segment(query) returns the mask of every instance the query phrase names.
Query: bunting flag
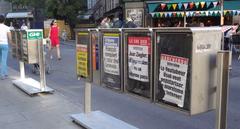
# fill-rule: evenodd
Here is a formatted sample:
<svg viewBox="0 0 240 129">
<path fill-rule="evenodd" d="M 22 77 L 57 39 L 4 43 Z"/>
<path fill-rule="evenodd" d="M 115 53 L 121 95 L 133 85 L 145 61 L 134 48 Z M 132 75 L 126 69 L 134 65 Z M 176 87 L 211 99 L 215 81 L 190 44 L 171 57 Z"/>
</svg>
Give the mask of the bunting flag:
<svg viewBox="0 0 240 129">
<path fill-rule="evenodd" d="M 209 14 L 209 11 L 206 11 L 206 16 L 210 15 Z"/>
<path fill-rule="evenodd" d="M 218 2 L 213 2 L 214 8 L 218 5 Z"/>
<path fill-rule="evenodd" d="M 171 4 L 167 4 L 167 9 L 170 10 L 172 6 Z"/>
<path fill-rule="evenodd" d="M 171 15 L 173 15 L 173 17 L 177 17 L 177 13 L 175 12 Z"/>
<path fill-rule="evenodd" d="M 175 9 L 176 11 L 177 4 L 173 4 L 172 6 L 174 11 Z"/>
<path fill-rule="evenodd" d="M 166 4 L 161 4 L 161 9 L 164 10 L 166 6 Z"/>
<path fill-rule="evenodd" d="M 188 3 L 184 3 L 183 6 L 184 4 L 184 9 L 187 9 L 188 5 Z"/>
<path fill-rule="evenodd" d="M 182 5 L 183 7 L 182 3 L 179 3 L 178 6 L 179 9 L 182 9 Z"/>
<path fill-rule="evenodd" d="M 225 11 L 224 9 L 224 15 L 228 14 L 227 13 L 226 9 Z"/>
<path fill-rule="evenodd" d="M 163 13 L 160 13 L 160 17 L 163 17 Z"/>
<path fill-rule="evenodd" d="M 153 18 L 155 15 L 155 13 L 150 13 Z"/>
<path fill-rule="evenodd" d="M 198 2 L 196 2 L 195 5 L 195 6 L 198 10 L 200 3 Z"/>
<path fill-rule="evenodd" d="M 200 2 L 201 8 L 204 8 L 205 4 L 205 2 Z"/>
<path fill-rule="evenodd" d="M 211 2 L 207 2 L 207 7 L 208 9 L 211 5 Z"/>
</svg>

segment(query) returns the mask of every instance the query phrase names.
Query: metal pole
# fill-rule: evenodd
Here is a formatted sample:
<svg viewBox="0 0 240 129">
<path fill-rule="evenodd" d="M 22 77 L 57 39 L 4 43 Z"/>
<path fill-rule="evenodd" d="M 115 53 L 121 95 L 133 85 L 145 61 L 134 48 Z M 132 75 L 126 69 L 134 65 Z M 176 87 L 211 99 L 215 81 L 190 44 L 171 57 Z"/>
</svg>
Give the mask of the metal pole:
<svg viewBox="0 0 240 129">
<path fill-rule="evenodd" d="M 184 9 L 184 26 L 185 28 L 187 23 L 186 18 L 186 11 Z"/>
<path fill-rule="evenodd" d="M 85 85 L 85 89 L 84 104 L 84 112 L 86 113 L 90 113 L 91 111 L 91 83 L 90 82 L 86 82 Z"/>
<path fill-rule="evenodd" d="M 24 62 L 23 61 L 19 61 L 20 71 L 20 77 L 21 79 L 25 79 L 25 71 Z"/>
<path fill-rule="evenodd" d="M 38 52 L 39 61 L 40 75 L 40 85 L 41 91 L 44 91 L 46 87 L 46 83 L 45 68 L 45 60 L 44 56 L 43 43 L 42 39 L 38 39 L 37 41 L 38 45 L 38 49 L 39 53 Z"/>
<path fill-rule="evenodd" d="M 215 128 L 218 129 L 227 129 L 227 114 L 228 96 L 229 76 L 229 56 L 230 52 L 228 51 L 219 51 L 217 55 L 217 77 L 218 75 L 217 82 L 217 91 L 216 110 L 216 123 Z"/>
<path fill-rule="evenodd" d="M 221 0 L 221 15 L 220 22 L 221 26 L 224 25 L 224 0 Z"/>
</svg>

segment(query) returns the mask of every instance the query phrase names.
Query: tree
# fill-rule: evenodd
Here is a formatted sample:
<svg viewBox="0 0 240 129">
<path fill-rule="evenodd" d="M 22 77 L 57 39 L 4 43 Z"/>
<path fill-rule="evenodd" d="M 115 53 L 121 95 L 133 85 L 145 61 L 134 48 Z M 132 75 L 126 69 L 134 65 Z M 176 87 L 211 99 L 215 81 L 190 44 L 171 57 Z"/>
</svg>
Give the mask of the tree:
<svg viewBox="0 0 240 129">
<path fill-rule="evenodd" d="M 75 27 L 78 14 L 79 11 L 86 10 L 87 6 L 87 0 L 4 0 L 10 2 L 13 4 L 18 5 L 16 6 L 21 5 L 26 6 L 34 11 L 36 10 L 43 9 L 44 11 L 45 16 L 49 18 L 53 18 L 65 20 L 68 24 L 69 22 L 70 27 L 73 28 Z"/>
</svg>

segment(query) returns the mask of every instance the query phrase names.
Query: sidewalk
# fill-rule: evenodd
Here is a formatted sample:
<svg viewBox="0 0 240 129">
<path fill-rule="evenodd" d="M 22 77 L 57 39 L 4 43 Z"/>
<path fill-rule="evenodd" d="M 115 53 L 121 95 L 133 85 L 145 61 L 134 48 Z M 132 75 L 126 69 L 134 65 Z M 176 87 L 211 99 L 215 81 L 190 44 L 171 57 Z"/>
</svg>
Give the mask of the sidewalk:
<svg viewBox="0 0 240 129">
<path fill-rule="evenodd" d="M 62 95 L 57 91 L 53 94 L 41 94 L 31 97 L 26 94 L 19 89 L 12 85 L 12 80 L 16 78 L 19 74 L 18 72 L 10 68 L 9 69 L 10 74 L 9 79 L 4 80 L 0 80 L 0 88 L 1 86 L 0 95 L 0 128 L 3 129 L 80 129 L 81 127 L 73 123 L 69 115 L 71 114 L 78 113 L 82 112 L 82 108 L 74 104 L 69 101 Z"/>
</svg>

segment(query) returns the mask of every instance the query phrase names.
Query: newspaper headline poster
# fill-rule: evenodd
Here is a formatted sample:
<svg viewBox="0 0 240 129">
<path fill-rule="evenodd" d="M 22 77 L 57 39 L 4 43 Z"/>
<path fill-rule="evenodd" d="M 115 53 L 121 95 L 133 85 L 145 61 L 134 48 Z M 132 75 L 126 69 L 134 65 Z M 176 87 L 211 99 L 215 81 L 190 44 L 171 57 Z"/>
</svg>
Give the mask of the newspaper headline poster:
<svg viewBox="0 0 240 129">
<path fill-rule="evenodd" d="M 77 64 L 77 75 L 79 75 L 79 76 L 87 78 L 88 76 L 88 47 L 87 43 L 89 42 L 89 37 L 88 33 L 78 33 L 78 43 L 76 47 Z"/>
<path fill-rule="evenodd" d="M 106 73 L 107 73 L 115 75 L 120 75 L 119 62 L 119 35 L 117 34 L 105 34 L 103 38 L 103 58 L 104 63 L 103 65 L 105 74 Z"/>
<path fill-rule="evenodd" d="M 149 55 L 151 51 L 151 42 L 150 37 L 146 36 L 147 37 L 137 37 L 131 36 L 129 37 L 128 38 L 128 66 L 129 78 L 140 81 L 145 82 L 149 82 L 149 66 L 148 68 L 149 62 Z"/>
<path fill-rule="evenodd" d="M 163 98 L 163 100 L 176 104 L 180 107 L 184 107 L 184 103 L 186 84 L 187 77 L 188 65 L 189 60 L 190 59 L 181 57 L 164 54 L 161 54 L 160 68 L 159 73 L 159 80 L 161 83 L 163 87 L 165 94 Z"/>
</svg>

